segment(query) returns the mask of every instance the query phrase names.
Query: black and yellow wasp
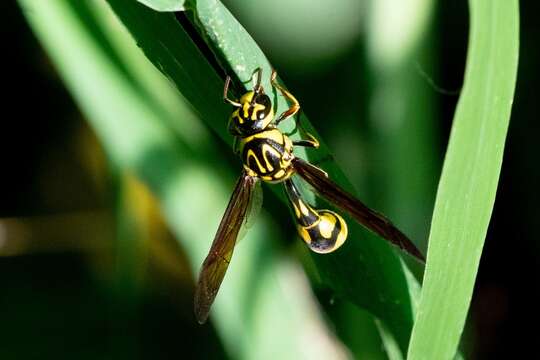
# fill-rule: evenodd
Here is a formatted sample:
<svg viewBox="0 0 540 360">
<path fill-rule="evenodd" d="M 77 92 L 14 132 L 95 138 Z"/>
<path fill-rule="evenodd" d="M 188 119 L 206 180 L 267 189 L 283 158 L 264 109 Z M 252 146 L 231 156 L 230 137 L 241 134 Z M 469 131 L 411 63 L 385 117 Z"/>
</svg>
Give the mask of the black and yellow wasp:
<svg viewBox="0 0 540 360">
<path fill-rule="evenodd" d="M 321 195 L 336 206 L 349 214 L 367 228 L 423 262 L 424 257 L 410 240 L 386 218 L 368 207 L 334 183 L 323 170 L 295 156 L 293 151 L 295 146 L 318 148 L 319 144 L 315 137 L 303 130 L 297 116 L 297 127 L 302 130 L 307 139 L 293 141 L 276 127 L 279 123 L 297 114 L 300 108 L 299 103 L 294 96 L 277 83 L 275 70 L 271 75 L 271 83 L 291 104 L 290 108 L 275 118 L 272 103 L 261 85 L 261 69 L 257 69 L 255 87 L 246 93 L 237 101 L 228 98 L 228 90 L 231 79 L 227 76 L 223 95 L 224 101 L 235 107 L 229 121 L 229 130 L 235 137 L 235 149 L 241 157 L 243 164 L 243 171 L 236 185 L 209 252 L 202 266 L 195 295 L 195 313 L 200 324 L 205 322 L 229 264 L 240 229 L 246 218 L 254 193 L 255 187 L 259 180 L 271 183 L 284 183 L 286 194 L 293 209 L 299 235 L 312 251 L 319 253 L 329 253 L 339 248 L 347 238 L 347 225 L 343 218 L 333 211 L 316 209 L 304 201 L 291 178 L 296 173 Z"/>
</svg>

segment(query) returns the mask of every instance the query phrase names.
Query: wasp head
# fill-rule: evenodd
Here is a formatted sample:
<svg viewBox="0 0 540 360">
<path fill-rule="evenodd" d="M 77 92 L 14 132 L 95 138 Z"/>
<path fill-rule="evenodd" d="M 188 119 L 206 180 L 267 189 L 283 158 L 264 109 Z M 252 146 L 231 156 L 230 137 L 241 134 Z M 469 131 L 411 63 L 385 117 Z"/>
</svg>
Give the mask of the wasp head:
<svg viewBox="0 0 540 360">
<path fill-rule="evenodd" d="M 253 134 L 263 130 L 273 121 L 274 113 L 272 103 L 268 95 L 265 94 L 261 82 L 261 71 L 259 68 L 255 74 L 257 77 L 253 90 L 247 92 L 237 101 L 232 101 L 226 98 L 226 93 L 230 79 L 229 77 L 226 82 L 224 99 L 236 108 L 231 115 L 229 125 L 229 129 L 232 134 L 238 136 L 244 136 Z"/>
</svg>

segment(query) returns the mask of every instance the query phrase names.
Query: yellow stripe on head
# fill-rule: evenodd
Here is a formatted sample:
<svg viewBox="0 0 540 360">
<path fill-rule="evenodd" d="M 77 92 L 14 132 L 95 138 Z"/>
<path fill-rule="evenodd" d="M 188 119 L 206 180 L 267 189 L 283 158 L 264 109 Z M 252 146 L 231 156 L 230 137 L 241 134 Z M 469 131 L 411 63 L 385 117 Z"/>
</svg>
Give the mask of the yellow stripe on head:
<svg viewBox="0 0 540 360">
<path fill-rule="evenodd" d="M 250 104 L 253 98 L 254 94 L 254 92 L 252 91 L 250 91 L 246 93 L 241 97 L 239 102 L 242 104 Z"/>
</svg>

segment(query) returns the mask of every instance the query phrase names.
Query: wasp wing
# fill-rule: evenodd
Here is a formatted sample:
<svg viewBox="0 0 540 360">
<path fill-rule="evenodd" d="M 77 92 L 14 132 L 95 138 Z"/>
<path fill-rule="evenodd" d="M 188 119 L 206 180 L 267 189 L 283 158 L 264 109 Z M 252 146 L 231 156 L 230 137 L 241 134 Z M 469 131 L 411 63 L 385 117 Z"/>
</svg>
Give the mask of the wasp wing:
<svg viewBox="0 0 540 360">
<path fill-rule="evenodd" d="M 249 201 L 249 205 L 245 215 L 244 222 L 241 228 L 237 237 L 236 243 L 238 244 L 243 239 L 246 234 L 254 225 L 262 207 L 263 197 L 263 193 L 262 186 L 260 181 L 256 181 L 256 182 L 252 191 L 251 197 Z"/>
<path fill-rule="evenodd" d="M 293 165 L 297 173 L 318 192 L 322 196 L 339 208 L 347 212 L 361 224 L 373 232 L 397 246 L 422 262 L 425 262 L 425 258 L 410 239 L 405 235 L 385 217 L 377 212 L 371 209 L 353 196 L 345 191 L 327 177 L 326 173 L 316 167 L 301 159 L 295 157 Z"/>
<path fill-rule="evenodd" d="M 195 293 L 195 314 L 199 323 L 203 323 L 207 320 L 212 303 L 213 303 L 224 277 L 233 253 L 234 248 L 240 229 L 248 214 L 255 187 L 258 181 L 256 178 L 250 176 L 243 172 L 236 184 L 232 195 L 208 254 L 202 266 Z"/>
</svg>

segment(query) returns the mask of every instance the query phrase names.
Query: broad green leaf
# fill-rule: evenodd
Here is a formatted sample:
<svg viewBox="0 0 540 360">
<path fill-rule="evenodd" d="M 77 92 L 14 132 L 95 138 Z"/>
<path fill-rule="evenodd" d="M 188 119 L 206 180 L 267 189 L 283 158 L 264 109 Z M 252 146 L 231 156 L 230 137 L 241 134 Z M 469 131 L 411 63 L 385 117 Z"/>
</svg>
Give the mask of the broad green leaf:
<svg viewBox="0 0 540 360">
<path fill-rule="evenodd" d="M 199 119 L 199 115 L 156 69 L 136 46 L 134 41 L 106 4 L 101 2 L 72 0 L 19 0 L 20 4 L 30 24 L 52 59 L 65 83 L 101 140 L 108 155 L 116 167 L 136 175 L 145 182 L 158 198 L 169 225 L 188 254 L 194 273 L 198 271 L 221 217 L 237 173 L 219 165 L 225 160 L 219 153 L 219 147 L 203 129 L 191 123 L 189 135 L 196 137 L 196 143 L 178 135 L 189 131 L 176 121 L 188 122 Z M 239 245 L 222 290 L 216 301 L 213 319 L 231 358 L 291 359 L 306 358 L 346 358 L 346 352 L 325 326 L 304 274 L 294 262 L 280 254 L 271 238 L 283 236 L 264 212 L 250 231 L 250 239 Z M 321 346 L 305 351 L 306 338 L 319 340 Z M 189 54 L 189 47 L 181 47 L 191 43 L 177 39 L 184 55 Z"/>
<path fill-rule="evenodd" d="M 394 250 L 382 240 L 373 236 L 350 220 L 350 237 L 341 250 L 329 255 L 313 255 L 322 279 L 336 294 L 347 298 L 357 305 L 368 310 L 387 324 L 388 328 L 395 337 L 402 351 L 406 351 L 413 319 L 409 289 L 403 266 Z M 226 120 L 231 110 L 221 101 L 223 84 L 211 66 L 194 45 L 172 15 L 157 13 L 126 0 L 108 0 L 112 7 L 147 56 L 166 76 L 170 78 L 206 124 L 231 145 L 232 138 L 226 131 Z M 243 28 L 219 1 L 200 1 L 196 3 L 198 21 L 204 34 L 221 62 L 231 74 L 250 87 L 251 73 L 260 66 L 264 73 L 263 86 L 269 91 L 270 65 L 262 52 Z M 307 154 L 310 160 L 318 162 L 338 183 L 351 190 L 351 186 L 332 159 L 327 147 L 323 144 L 320 149 Z M 287 105 L 283 98 L 274 94 L 277 98 L 278 112 L 286 109 Z M 272 185 L 273 190 L 284 200 L 281 187 Z M 294 130 L 294 123 L 284 124 L 283 131 Z M 307 118 L 303 115 L 302 120 L 310 128 Z M 295 138 L 300 135 L 296 133 L 291 136 Z M 307 155 L 300 150 L 300 156 Z"/>
<path fill-rule="evenodd" d="M 496 194 L 516 80 L 519 44 L 519 23 L 518 0 L 470 0 L 471 23 L 467 63 L 463 89 L 458 103 L 437 195 L 430 236 L 427 264 L 419 307 L 408 353 L 408 359 L 452 359 L 456 353 L 468 310 L 482 250 Z"/>
</svg>

